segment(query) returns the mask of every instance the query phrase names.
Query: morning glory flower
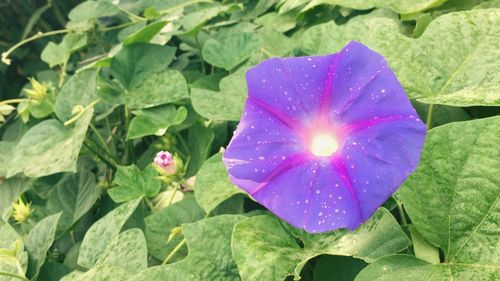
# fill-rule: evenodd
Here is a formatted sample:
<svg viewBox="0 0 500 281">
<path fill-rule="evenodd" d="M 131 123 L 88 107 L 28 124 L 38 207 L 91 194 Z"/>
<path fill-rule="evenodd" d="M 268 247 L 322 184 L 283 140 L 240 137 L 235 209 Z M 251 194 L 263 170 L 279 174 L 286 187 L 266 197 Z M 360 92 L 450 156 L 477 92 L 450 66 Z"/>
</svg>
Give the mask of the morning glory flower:
<svg viewBox="0 0 500 281">
<path fill-rule="evenodd" d="M 249 194 L 272 212 L 292 225 L 312 233 L 328 231 L 340 228 L 354 229 L 364 222 L 390 197 L 417 166 L 427 129 L 416 113 L 398 80 L 382 56 L 358 42 L 351 42 L 339 52 L 331 55 L 293 58 L 271 58 L 247 71 L 248 96 L 240 123 L 230 143 L 224 153 L 223 159 L 232 182 Z"/>
</svg>

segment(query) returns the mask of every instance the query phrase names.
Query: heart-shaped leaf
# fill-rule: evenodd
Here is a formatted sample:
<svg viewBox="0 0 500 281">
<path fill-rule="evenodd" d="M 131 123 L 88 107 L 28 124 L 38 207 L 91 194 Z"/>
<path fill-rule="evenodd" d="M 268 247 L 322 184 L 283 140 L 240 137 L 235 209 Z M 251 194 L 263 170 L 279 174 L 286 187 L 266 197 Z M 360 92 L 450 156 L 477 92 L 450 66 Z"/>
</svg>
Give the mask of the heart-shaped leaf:
<svg viewBox="0 0 500 281">
<path fill-rule="evenodd" d="M 385 209 L 381 208 L 374 214 L 372 218 L 361 226 L 354 232 L 346 230 L 340 230 L 327 233 L 314 235 L 292 227 L 275 217 L 266 215 L 253 217 L 238 224 L 235 228 L 233 236 L 233 254 L 243 281 L 264 280 L 274 281 L 283 280 L 289 275 L 294 275 L 298 279 L 302 269 L 309 259 L 322 254 L 353 256 L 362 259 L 367 262 L 371 262 L 383 256 L 399 252 L 409 246 L 410 241 L 391 214 Z"/>
<path fill-rule="evenodd" d="M 91 226 L 86 233 L 81 245 L 78 258 L 78 264 L 83 267 L 88 268 L 92 268 L 105 251 L 107 247 L 119 233 L 125 223 L 135 210 L 140 202 L 140 198 L 136 200 L 131 201 L 121 205 L 110 212 Z"/>
<path fill-rule="evenodd" d="M 229 179 L 226 169 L 222 161 L 222 154 L 218 153 L 206 161 L 200 169 L 197 175 L 195 187 L 194 189 L 196 198 L 202 208 L 208 213 L 212 212 L 217 206 L 231 197 L 237 194 L 241 194 L 244 192 L 232 184 Z"/>
<path fill-rule="evenodd" d="M 76 162 L 94 110 L 88 110 L 75 123 L 73 127 L 66 127 L 61 122 L 54 119 L 42 121 L 25 133 L 15 148 L 14 155 L 7 173 L 7 178 L 21 172 L 30 177 L 39 177 L 61 172 L 76 172 Z"/>
<path fill-rule="evenodd" d="M 500 209 L 499 201 L 500 193 L 500 134 L 500 117 L 494 117 L 471 121 L 452 123 L 435 128 L 429 132 L 424 148 L 419 167 L 408 179 L 400 191 L 400 197 L 411 219 L 419 234 L 432 244 L 440 247 L 444 254 L 445 262 L 434 266 L 421 261 L 417 263 L 423 265 L 422 271 L 429 273 L 437 269 L 447 271 L 446 280 L 487 280 L 498 272 L 498 228 Z M 441 280 L 438 273 L 429 280 Z M 388 259 L 386 264 L 395 264 L 394 259 Z"/>
</svg>

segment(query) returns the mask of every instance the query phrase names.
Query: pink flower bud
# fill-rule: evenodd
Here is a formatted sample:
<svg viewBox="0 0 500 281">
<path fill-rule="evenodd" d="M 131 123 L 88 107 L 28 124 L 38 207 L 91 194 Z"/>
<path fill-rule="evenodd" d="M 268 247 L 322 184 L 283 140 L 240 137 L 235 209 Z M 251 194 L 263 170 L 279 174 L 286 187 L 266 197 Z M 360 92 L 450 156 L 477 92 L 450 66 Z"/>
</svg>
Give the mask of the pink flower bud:
<svg viewBox="0 0 500 281">
<path fill-rule="evenodd" d="M 168 175 L 174 174 L 176 171 L 176 164 L 173 158 L 172 154 L 166 151 L 161 151 L 156 154 L 156 155 L 154 159 L 154 164 L 160 168 Z"/>
</svg>

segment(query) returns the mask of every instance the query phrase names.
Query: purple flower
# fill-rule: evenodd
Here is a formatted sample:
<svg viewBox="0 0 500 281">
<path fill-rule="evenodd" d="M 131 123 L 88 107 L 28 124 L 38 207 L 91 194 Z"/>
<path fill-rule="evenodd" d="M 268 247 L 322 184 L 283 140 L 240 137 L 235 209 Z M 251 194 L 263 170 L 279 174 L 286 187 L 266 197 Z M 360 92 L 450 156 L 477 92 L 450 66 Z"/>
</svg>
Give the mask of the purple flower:
<svg viewBox="0 0 500 281">
<path fill-rule="evenodd" d="M 247 72 L 248 96 L 241 121 L 225 153 L 223 158 L 232 182 L 244 190 L 275 214 L 294 226 L 310 232 L 321 232 L 342 228 L 355 229 L 372 215 L 402 183 L 417 166 L 427 129 L 413 108 L 402 87 L 382 56 L 357 42 L 351 42 L 338 53 L 325 56 L 290 58 L 274 58 L 266 60 Z"/>
</svg>

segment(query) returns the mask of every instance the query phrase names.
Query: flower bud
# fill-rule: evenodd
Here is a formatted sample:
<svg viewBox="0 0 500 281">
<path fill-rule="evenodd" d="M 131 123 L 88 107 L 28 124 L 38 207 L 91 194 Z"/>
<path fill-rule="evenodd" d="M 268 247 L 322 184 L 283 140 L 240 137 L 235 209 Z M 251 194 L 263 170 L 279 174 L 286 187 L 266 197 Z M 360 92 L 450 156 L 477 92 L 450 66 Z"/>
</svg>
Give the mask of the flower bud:
<svg viewBox="0 0 500 281">
<path fill-rule="evenodd" d="M 40 104 L 45 98 L 47 94 L 48 88 L 47 84 L 42 84 L 37 81 L 37 80 L 33 78 L 29 78 L 29 80 L 31 84 L 31 89 L 24 89 L 24 91 L 31 102 L 36 105 L 36 104 Z"/>
<path fill-rule="evenodd" d="M 33 210 L 30 207 L 31 203 L 26 204 L 20 199 L 18 200 L 20 201 L 13 203 L 13 207 L 12 216 L 15 221 L 19 224 L 24 222 L 31 214 Z"/>
<path fill-rule="evenodd" d="M 166 151 L 161 151 L 156 154 L 156 155 L 153 162 L 154 162 L 155 166 L 160 169 L 161 174 L 166 175 L 166 176 L 175 174 L 177 167 L 176 161 L 174 161 L 174 158 L 172 154 Z"/>
<path fill-rule="evenodd" d="M 182 228 L 180 227 L 176 227 L 172 229 L 169 236 L 167 240 L 167 244 L 168 243 L 181 234 L 182 234 Z"/>
</svg>

